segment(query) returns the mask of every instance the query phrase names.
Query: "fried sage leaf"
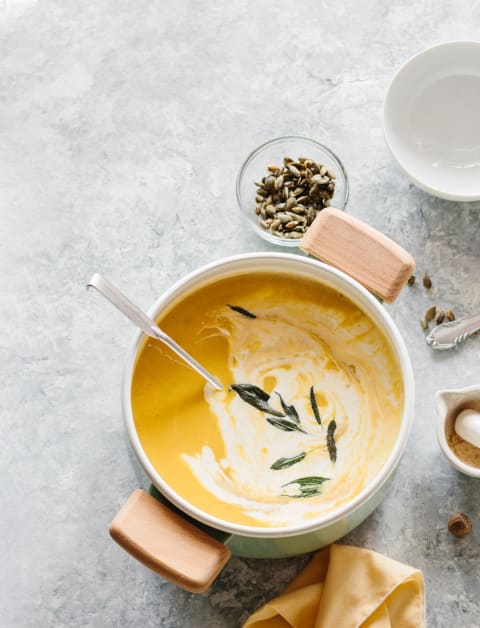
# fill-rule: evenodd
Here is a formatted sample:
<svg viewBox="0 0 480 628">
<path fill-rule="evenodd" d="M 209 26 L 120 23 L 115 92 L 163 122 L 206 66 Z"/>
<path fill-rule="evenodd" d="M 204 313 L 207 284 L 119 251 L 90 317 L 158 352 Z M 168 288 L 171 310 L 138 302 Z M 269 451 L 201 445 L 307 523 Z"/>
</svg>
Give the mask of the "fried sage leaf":
<svg viewBox="0 0 480 628">
<path fill-rule="evenodd" d="M 336 423 L 334 419 L 329 422 L 327 430 L 327 446 L 331 462 L 335 464 L 337 457 L 337 451 L 334 434 L 336 429 Z"/>
<path fill-rule="evenodd" d="M 268 400 L 270 399 L 270 395 L 257 386 L 248 384 L 232 384 L 230 388 L 238 394 L 242 400 L 259 410 L 270 413 L 277 417 L 283 417 L 284 414 L 270 407 Z"/>
<path fill-rule="evenodd" d="M 276 392 L 280 400 L 281 405 L 284 412 L 287 417 L 295 422 L 299 424 L 300 423 L 300 419 L 296 410 L 294 406 L 292 405 L 287 405 L 284 401 L 280 393 Z"/>
<path fill-rule="evenodd" d="M 323 483 L 330 479 L 319 476 L 308 476 L 306 477 L 302 477 L 283 485 L 282 488 L 293 485 L 298 485 L 298 493 L 294 494 L 285 493 L 281 493 L 281 495 L 295 498 L 306 498 L 315 496 L 321 494 L 321 488 Z"/>
<path fill-rule="evenodd" d="M 268 423 L 275 427 L 284 431 L 298 431 L 303 433 L 307 433 L 296 423 L 283 418 L 279 418 L 267 417 L 266 419 Z"/>
<path fill-rule="evenodd" d="M 316 400 L 313 386 L 311 386 L 310 391 L 310 401 L 313 412 L 313 413 L 318 424 L 321 425 L 322 423 Z"/>
<path fill-rule="evenodd" d="M 292 466 L 297 463 L 302 461 L 306 457 L 307 453 L 302 451 L 301 453 L 289 458 L 282 457 L 278 459 L 271 465 L 270 469 L 277 470 L 285 469 Z"/>
<path fill-rule="evenodd" d="M 256 315 L 243 308 L 242 307 L 229 304 L 226 305 L 230 308 L 230 309 L 239 313 L 249 318 L 256 318 Z"/>
</svg>

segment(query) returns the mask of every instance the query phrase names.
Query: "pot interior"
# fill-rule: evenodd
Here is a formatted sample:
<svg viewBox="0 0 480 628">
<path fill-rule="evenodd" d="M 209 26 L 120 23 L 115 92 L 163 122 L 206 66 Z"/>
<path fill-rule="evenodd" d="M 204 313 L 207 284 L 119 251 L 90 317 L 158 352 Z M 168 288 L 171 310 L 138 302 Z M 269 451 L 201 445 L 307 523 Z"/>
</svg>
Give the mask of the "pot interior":
<svg viewBox="0 0 480 628">
<path fill-rule="evenodd" d="M 327 512 L 282 524 L 257 525 L 254 518 L 225 517 L 211 512 L 210 507 L 194 504 L 196 499 L 173 487 L 176 478 L 166 480 L 167 472 L 159 473 L 157 464 L 151 464 L 154 457 L 148 450 L 149 445 L 138 428 L 133 417 L 131 392 L 135 369 L 146 342 L 145 337 L 138 333 L 130 353 L 125 374 L 124 389 L 124 411 L 128 433 L 138 458 L 155 486 L 178 507 L 205 524 L 230 532 L 250 536 L 262 536 L 267 537 L 296 535 L 330 524 L 350 513 L 371 497 L 386 480 L 396 465 L 404 448 L 410 425 L 413 401 L 413 379 L 407 353 L 398 331 L 378 301 L 357 283 L 342 273 L 314 260 L 290 254 L 254 254 L 240 256 L 220 261 L 198 270 L 179 282 L 160 299 L 149 312 L 152 317 L 167 322 L 169 314 L 180 304 L 185 303 L 193 293 L 199 293 L 204 286 L 228 284 L 248 275 L 252 280 L 261 275 L 269 274 L 273 277 L 281 273 L 285 280 L 296 282 L 300 285 L 303 278 L 343 296 L 362 311 L 387 340 L 397 365 L 401 377 L 403 409 L 395 438 L 382 466 L 375 475 L 355 496 Z M 308 470 L 308 476 L 295 469 L 294 477 L 312 477 L 314 471 L 303 462 L 303 466 Z M 302 510 L 306 501 L 302 492 L 292 509 Z M 191 425 L 182 433 L 182 429 L 177 433 L 180 439 L 201 426 Z M 208 463 L 208 457 L 199 457 L 196 463 L 200 472 Z M 316 431 L 326 439 L 327 423 Z M 201 314 L 198 308 L 192 314 L 192 325 Z M 277 476 L 288 479 L 283 468 Z M 341 422 L 337 416 L 338 429 L 341 433 Z M 191 469 L 195 472 L 195 462 L 193 458 Z M 242 324 L 251 324 L 250 320 L 242 320 Z M 182 338 L 176 337 L 177 342 L 182 343 Z M 312 431 L 312 418 L 308 431 Z M 163 452 L 170 451 L 167 445 Z M 312 490 L 311 485 L 304 490 Z M 275 429 L 272 434 L 279 435 Z"/>
</svg>

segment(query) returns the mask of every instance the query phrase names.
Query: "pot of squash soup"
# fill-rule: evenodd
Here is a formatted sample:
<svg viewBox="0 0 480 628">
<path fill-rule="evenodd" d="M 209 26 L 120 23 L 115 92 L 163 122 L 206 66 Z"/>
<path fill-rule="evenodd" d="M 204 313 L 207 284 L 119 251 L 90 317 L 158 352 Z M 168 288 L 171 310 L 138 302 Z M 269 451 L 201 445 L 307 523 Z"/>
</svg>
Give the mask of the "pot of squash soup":
<svg viewBox="0 0 480 628">
<path fill-rule="evenodd" d="M 127 433 L 134 451 L 153 486 L 149 493 L 136 490 L 111 524 L 111 535 L 129 552 L 152 569 L 192 592 L 206 590 L 231 553 L 246 557 L 286 557 L 315 550 L 339 539 L 365 519 L 383 499 L 407 441 L 412 419 L 414 388 L 411 364 L 400 333 L 380 301 L 348 274 L 310 257 L 281 253 L 253 253 L 222 259 L 201 268 L 179 281 L 148 310 L 151 317 L 224 384 L 223 391 L 214 389 L 159 342 L 138 332 L 128 355 L 123 384 L 123 409 Z"/>
</svg>

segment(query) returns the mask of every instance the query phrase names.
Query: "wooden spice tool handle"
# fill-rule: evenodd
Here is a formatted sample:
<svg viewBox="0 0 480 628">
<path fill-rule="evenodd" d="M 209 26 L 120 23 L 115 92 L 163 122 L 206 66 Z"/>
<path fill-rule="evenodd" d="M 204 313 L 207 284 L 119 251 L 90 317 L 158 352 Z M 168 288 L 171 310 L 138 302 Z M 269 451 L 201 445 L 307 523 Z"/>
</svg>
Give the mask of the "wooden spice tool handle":
<svg viewBox="0 0 480 628">
<path fill-rule="evenodd" d="M 126 551 L 150 569 L 190 592 L 199 593 L 206 591 L 220 572 L 232 554 L 227 547 L 174 512 L 143 490 L 137 489 L 132 494 L 110 524 L 110 535 Z"/>
<path fill-rule="evenodd" d="M 299 246 L 306 252 L 319 259 L 332 265 L 346 273 L 384 300 L 391 303 L 395 300 L 415 268 L 414 258 L 399 245 L 383 234 L 360 220 L 334 208 L 325 208 L 319 214 L 307 231 Z"/>
</svg>

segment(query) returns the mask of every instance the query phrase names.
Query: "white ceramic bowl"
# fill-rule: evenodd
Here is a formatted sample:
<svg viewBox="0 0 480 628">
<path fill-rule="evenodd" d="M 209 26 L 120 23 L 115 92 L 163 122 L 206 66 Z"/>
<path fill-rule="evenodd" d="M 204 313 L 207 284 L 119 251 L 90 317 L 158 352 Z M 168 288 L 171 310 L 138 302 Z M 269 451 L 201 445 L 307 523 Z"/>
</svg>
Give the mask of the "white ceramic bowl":
<svg viewBox="0 0 480 628">
<path fill-rule="evenodd" d="M 386 141 L 394 157 L 404 171 L 418 187 L 438 197 L 458 201 L 480 201 L 480 42 L 466 41 L 455 41 L 437 45 L 414 56 L 397 71 L 387 91 L 384 106 L 384 130 Z"/>
<path fill-rule="evenodd" d="M 221 519 L 197 508 L 172 489 L 152 465 L 142 446 L 136 430 L 131 403 L 131 383 L 137 356 L 145 336 L 138 330 L 128 356 L 123 381 L 122 403 L 127 433 L 137 457 L 155 487 L 173 504 L 195 520 L 218 530 L 222 530 L 233 535 L 228 544 L 234 553 L 245 556 L 258 557 L 279 557 L 303 553 L 322 547 L 345 535 L 368 516 L 379 503 L 388 487 L 388 481 L 397 465 L 405 448 L 412 421 L 414 392 L 413 373 L 406 348 L 397 328 L 383 306 L 364 287 L 344 273 L 316 260 L 283 253 L 252 253 L 219 260 L 195 271 L 179 281 L 158 300 L 149 310 L 149 315 L 156 320 L 166 307 L 185 296 L 192 290 L 212 281 L 242 273 L 259 271 L 283 271 L 292 275 L 307 276 L 342 293 L 363 310 L 388 338 L 400 364 L 405 392 L 401 428 L 395 444 L 384 466 L 375 478 L 355 498 L 328 514 L 282 528 L 268 528 L 235 524 Z"/>
<path fill-rule="evenodd" d="M 480 478 L 480 469 L 467 464 L 460 459 L 452 450 L 448 445 L 446 433 L 453 428 L 453 423 L 460 412 L 468 408 L 480 411 L 480 385 L 456 390 L 444 390 L 437 392 L 436 398 L 438 419 L 437 424 L 437 438 L 441 449 L 447 459 L 455 469 L 463 473 L 472 477 Z"/>
</svg>

